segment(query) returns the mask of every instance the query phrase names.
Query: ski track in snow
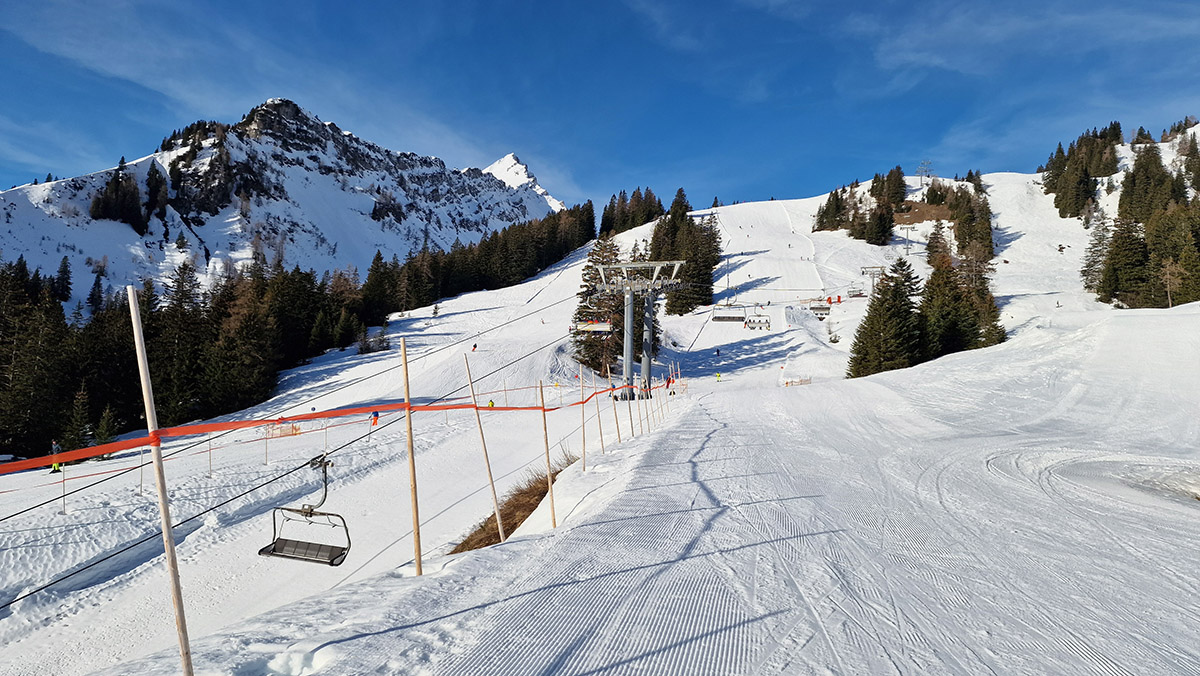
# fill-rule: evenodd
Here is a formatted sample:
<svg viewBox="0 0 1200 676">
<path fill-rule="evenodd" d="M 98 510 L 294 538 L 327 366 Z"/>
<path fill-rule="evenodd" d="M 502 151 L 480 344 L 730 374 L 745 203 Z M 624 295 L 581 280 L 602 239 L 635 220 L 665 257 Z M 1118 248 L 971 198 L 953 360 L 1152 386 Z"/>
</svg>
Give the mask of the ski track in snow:
<svg viewBox="0 0 1200 676">
<path fill-rule="evenodd" d="M 706 311 L 665 320 L 662 361 L 680 361 L 686 379 L 663 422 L 636 405 L 587 407 L 588 471 L 571 465 L 555 483 L 557 529 L 545 503 L 502 545 L 453 557 L 443 553 L 491 510 L 472 413 L 414 415 L 426 575 L 414 578 L 403 424 L 389 424 L 335 455 L 328 508 L 348 517 L 355 543 L 346 565 L 333 569 L 257 557 L 270 531 L 270 507 L 310 500 L 320 484 L 302 472 L 176 533 L 198 674 L 254 674 L 1106 674 L 1200 672 L 1200 578 L 1190 560 L 1200 540 L 1200 479 L 1199 364 L 1176 358 L 1200 350 L 1200 306 L 1116 313 L 1081 292 L 1076 272 L 1087 237 L 1076 221 L 1063 221 L 1030 175 L 987 174 L 1000 247 L 995 289 L 1012 339 L 1006 344 L 864 379 L 842 381 L 851 338 L 867 299 L 846 299 L 821 323 L 805 309 L 807 299 L 863 281 L 862 266 L 885 265 L 903 242 L 880 248 L 808 227 L 823 197 L 716 208 L 728 248 L 716 282 L 720 299 L 752 303 L 773 320 L 770 332 L 710 322 Z M 21 602 L 0 616 L 0 674 L 173 674 L 180 669 L 157 539 L 60 588 Z M 482 399 L 529 406 L 535 393 L 511 388 L 544 381 L 550 406 L 580 397 L 565 341 L 488 377 L 480 377 L 551 341 L 568 323 L 573 302 L 534 312 L 577 293 L 584 250 L 524 285 L 442 301 L 436 320 L 428 307 L 392 323 L 391 333 L 409 340 L 414 397 L 430 400 L 464 385 L 461 354 L 468 354 Z M 0 598 L 8 598 L 153 530 L 158 520 L 150 495 L 138 497 L 133 475 L 69 498 L 67 515 L 54 506 L 0 524 Z M 262 437 L 225 437 L 209 478 L 206 455 L 185 455 L 167 465 L 177 520 L 307 459 L 325 447 L 321 430 L 272 441 L 266 467 Z M 398 365 L 395 350 L 367 357 L 332 354 L 287 375 L 278 397 L 246 413 L 246 418 L 319 408 L 401 399 Z M 484 412 L 488 446 L 501 491 L 544 462 L 539 415 Z M 58 493 L 42 472 L 0 477 L 3 514 Z M 579 451 L 579 411 L 549 414 L 551 449 Z M 369 428 L 360 419 L 330 430 L 330 448 L 346 443 Z M 650 233 L 643 227 L 618 236 L 626 247 Z M 784 388 L 783 380 L 802 376 L 814 384 Z M 912 238 L 922 243 L 932 224 L 921 224 Z M 597 449 L 602 424 L 608 453 Z M 90 470 L 130 461 L 80 465 Z"/>
</svg>

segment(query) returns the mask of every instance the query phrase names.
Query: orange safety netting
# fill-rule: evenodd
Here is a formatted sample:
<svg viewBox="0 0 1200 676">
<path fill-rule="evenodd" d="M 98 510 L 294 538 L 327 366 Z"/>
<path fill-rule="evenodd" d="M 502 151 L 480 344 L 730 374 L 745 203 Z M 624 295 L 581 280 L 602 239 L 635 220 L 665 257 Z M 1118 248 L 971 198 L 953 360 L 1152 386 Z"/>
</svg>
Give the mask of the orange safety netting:
<svg viewBox="0 0 1200 676">
<path fill-rule="evenodd" d="M 405 402 L 329 410 L 271 419 L 249 420 L 238 420 L 210 423 L 201 423 L 162 428 L 145 436 L 38 457 L 0 464 L 0 475 L 62 463 L 84 460 L 144 446 L 160 444 L 163 437 L 171 438 L 330 418 L 360 415 L 375 417 L 380 413 L 405 410 L 420 411 L 478 410 L 483 411 L 539 411 L 552 412 L 563 408 L 584 405 L 599 395 L 626 389 L 635 389 L 634 385 L 623 385 L 593 391 L 591 395 L 579 401 L 559 406 L 499 406 L 475 405 L 470 403 L 414 405 Z M 651 390 L 669 387 L 672 382 L 669 378 L 664 384 L 649 388 Z"/>
</svg>

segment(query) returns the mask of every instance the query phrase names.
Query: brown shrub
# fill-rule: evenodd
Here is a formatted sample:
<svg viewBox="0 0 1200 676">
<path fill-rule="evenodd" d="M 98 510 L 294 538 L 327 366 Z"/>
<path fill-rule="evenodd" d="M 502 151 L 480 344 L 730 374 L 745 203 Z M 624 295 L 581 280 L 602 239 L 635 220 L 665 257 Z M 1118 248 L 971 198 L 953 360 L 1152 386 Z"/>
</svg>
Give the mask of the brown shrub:
<svg viewBox="0 0 1200 676">
<path fill-rule="evenodd" d="M 544 471 L 528 470 L 523 481 L 507 493 L 500 502 L 500 512 L 505 528 L 506 535 L 510 536 L 538 506 L 548 493 L 547 479 Z M 490 514 L 487 518 L 476 526 L 450 553 L 454 554 L 469 551 L 496 544 L 500 542 L 494 514 Z M 577 459 L 565 453 L 562 458 L 552 466 L 552 476 L 555 480 L 559 473 Z"/>
</svg>

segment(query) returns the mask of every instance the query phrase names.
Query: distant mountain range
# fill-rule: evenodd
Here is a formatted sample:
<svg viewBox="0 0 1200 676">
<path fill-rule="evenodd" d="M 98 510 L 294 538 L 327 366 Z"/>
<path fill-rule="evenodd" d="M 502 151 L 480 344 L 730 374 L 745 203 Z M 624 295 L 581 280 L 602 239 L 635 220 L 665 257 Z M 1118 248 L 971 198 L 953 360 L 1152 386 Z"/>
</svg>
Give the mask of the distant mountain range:
<svg viewBox="0 0 1200 676">
<path fill-rule="evenodd" d="M 272 99 L 248 112 L 236 125 L 202 121 L 170 134 L 158 151 L 114 169 L 0 191 L 0 260 L 11 261 L 22 255 L 31 269 L 41 268 L 43 275 L 56 273 L 65 255 L 72 267 L 73 299 L 83 299 L 98 272 L 109 289 L 149 277 L 162 280 L 183 260 L 191 259 L 206 280 L 231 265 L 249 261 L 257 250 L 267 259 L 319 272 L 355 266 L 363 276 L 376 250 L 401 259 L 427 245 L 449 250 L 456 240 L 466 245 L 513 223 L 540 218 L 565 207 L 549 194 L 513 153 L 485 168 L 449 169 L 440 159 L 386 149 L 350 134 L 285 99 Z M 93 209 L 93 200 L 113 185 L 136 186 L 140 207 L 121 222 Z M 115 171 L 129 177 L 114 182 Z"/>
</svg>

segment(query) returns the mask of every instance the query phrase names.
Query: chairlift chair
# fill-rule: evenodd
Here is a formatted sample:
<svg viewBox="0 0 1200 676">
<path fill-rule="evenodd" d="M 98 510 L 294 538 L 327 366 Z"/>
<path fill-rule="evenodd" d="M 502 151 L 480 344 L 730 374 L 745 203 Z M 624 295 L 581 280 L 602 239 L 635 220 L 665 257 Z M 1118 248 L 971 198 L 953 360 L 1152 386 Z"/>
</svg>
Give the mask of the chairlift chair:
<svg viewBox="0 0 1200 676">
<path fill-rule="evenodd" d="M 602 333 L 606 334 L 612 332 L 612 322 L 598 321 L 590 321 L 576 322 L 573 326 L 574 332 L 589 333 Z"/>
<path fill-rule="evenodd" d="M 313 505 L 303 505 L 299 508 L 287 507 L 276 507 L 273 511 L 273 537 L 271 543 L 258 551 L 260 555 L 277 557 L 336 566 L 344 561 L 350 549 L 351 543 L 346 522 L 342 516 L 329 512 L 316 511 L 325 502 L 328 492 L 328 466 L 332 464 L 324 454 L 311 459 L 308 466 L 322 471 L 323 489 L 321 500 Z M 304 523 L 306 528 L 329 527 L 344 534 L 334 544 L 283 537 L 285 526 L 290 523 Z"/>
<path fill-rule="evenodd" d="M 755 313 L 755 314 L 747 318 L 745 325 L 746 328 L 753 330 L 755 329 L 770 330 L 770 319 L 769 315 Z"/>
<path fill-rule="evenodd" d="M 714 322 L 746 322 L 746 312 L 743 307 L 731 306 L 713 306 L 711 320 Z"/>
</svg>

